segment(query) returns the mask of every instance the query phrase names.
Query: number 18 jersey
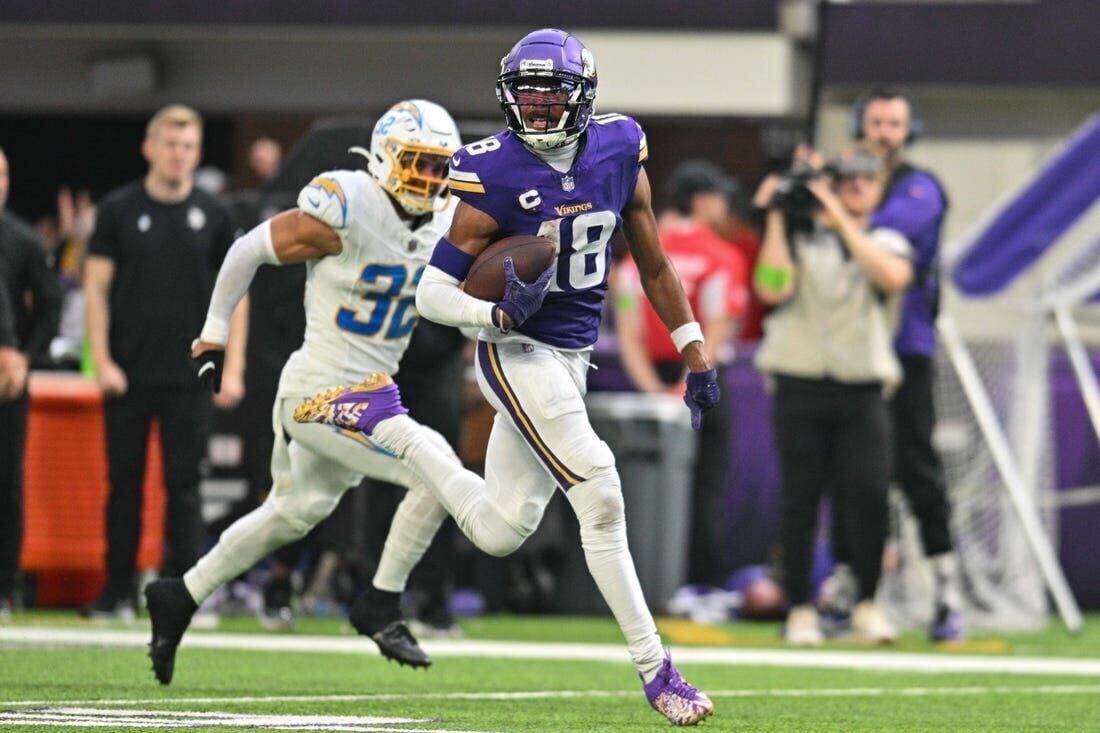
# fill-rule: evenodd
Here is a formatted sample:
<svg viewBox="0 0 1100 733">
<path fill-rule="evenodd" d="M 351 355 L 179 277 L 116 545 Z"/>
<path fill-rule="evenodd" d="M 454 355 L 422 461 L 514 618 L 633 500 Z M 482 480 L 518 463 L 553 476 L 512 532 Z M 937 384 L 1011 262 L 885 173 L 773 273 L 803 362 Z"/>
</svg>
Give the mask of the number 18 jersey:
<svg viewBox="0 0 1100 733">
<path fill-rule="evenodd" d="M 303 345 L 289 359 L 280 379 L 279 396 L 306 396 L 331 386 L 356 382 L 372 372 L 395 374 L 418 318 L 415 306 L 416 285 L 437 241 L 447 231 L 457 203 L 453 200 L 414 231 L 398 216 L 388 196 L 366 172 L 339 170 L 318 175 L 298 194 L 298 209 L 330 226 L 341 237 L 342 253 L 309 263 L 305 292 L 306 327 Z"/>
<path fill-rule="evenodd" d="M 515 331 L 529 338 L 561 349 L 584 349 L 595 343 L 607 288 L 611 238 L 622 226 L 621 212 L 631 200 L 642 164 L 648 156 L 644 132 L 632 118 L 618 114 L 594 115 L 581 140 L 581 146 L 569 172 L 558 172 L 529 149 L 509 130 L 458 149 L 450 162 L 450 188 L 457 197 L 495 219 L 501 238 L 525 233 L 548 237 L 559 245 L 556 276 L 541 308 Z"/>
</svg>

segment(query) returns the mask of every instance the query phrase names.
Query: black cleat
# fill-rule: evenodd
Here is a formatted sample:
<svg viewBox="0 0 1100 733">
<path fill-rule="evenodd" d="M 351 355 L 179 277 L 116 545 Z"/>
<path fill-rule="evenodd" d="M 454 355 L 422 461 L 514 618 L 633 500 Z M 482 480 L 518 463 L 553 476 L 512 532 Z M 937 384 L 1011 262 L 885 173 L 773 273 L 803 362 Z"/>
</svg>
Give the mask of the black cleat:
<svg viewBox="0 0 1100 733">
<path fill-rule="evenodd" d="M 129 624 L 135 622 L 135 611 L 131 601 L 123 598 L 118 598 L 105 591 L 98 599 L 82 607 L 78 612 L 82 617 L 98 621 L 104 621 L 121 622 Z"/>
<path fill-rule="evenodd" d="M 377 644 L 382 655 L 387 659 L 416 668 L 427 668 L 432 664 L 431 659 L 421 648 L 402 617 L 399 606 L 388 597 L 399 599 L 399 594 L 381 592 L 372 588 L 358 597 L 351 607 L 349 614 L 349 621 L 359 634 L 369 637 Z"/>
<path fill-rule="evenodd" d="M 290 631 L 294 628 L 293 593 L 293 586 L 289 575 L 272 577 L 264 587 L 263 592 L 263 608 L 259 616 L 259 621 L 264 628 L 271 631 Z"/>
<path fill-rule="evenodd" d="M 182 579 L 158 579 L 145 587 L 146 602 L 152 625 L 152 635 L 149 651 L 155 675 L 159 682 L 165 686 L 171 683 L 174 670 L 174 664 L 177 648 L 197 608 Z"/>
</svg>

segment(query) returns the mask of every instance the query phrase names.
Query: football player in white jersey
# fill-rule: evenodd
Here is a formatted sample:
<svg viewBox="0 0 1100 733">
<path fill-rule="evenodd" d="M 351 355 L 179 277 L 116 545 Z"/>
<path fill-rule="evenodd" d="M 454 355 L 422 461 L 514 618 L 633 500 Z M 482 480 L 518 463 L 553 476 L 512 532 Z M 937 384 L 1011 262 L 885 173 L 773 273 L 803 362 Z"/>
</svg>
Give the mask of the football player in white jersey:
<svg viewBox="0 0 1100 733">
<path fill-rule="evenodd" d="M 461 144 L 455 122 L 441 106 L 422 100 L 408 100 L 393 106 L 374 126 L 370 149 L 352 148 L 368 158 L 368 172 L 341 170 L 320 174 L 301 191 L 295 208 L 274 216 L 234 242 L 219 273 L 202 333 L 192 346 L 200 375 L 217 383 L 228 332 L 229 317 L 261 264 L 308 263 L 305 300 L 307 326 L 302 346 L 289 358 L 281 377 L 272 417 L 276 437 L 271 463 L 273 487 L 265 503 L 224 531 L 216 546 L 180 579 L 161 579 L 149 585 L 145 592 L 153 627 L 150 654 L 157 679 L 164 685 L 172 680 L 176 649 L 197 607 L 218 588 L 278 548 L 301 538 L 335 509 L 343 493 L 365 476 L 414 488 L 420 480 L 398 460 L 359 433 L 293 421 L 292 411 L 303 399 L 331 385 L 356 381 L 373 372 L 386 382 L 395 371 L 417 320 L 414 292 L 437 240 L 448 230 L 455 205 L 446 188 L 448 159 Z M 416 667 L 431 664 L 402 620 L 398 601 L 410 571 L 421 557 L 447 513 L 427 490 L 410 490 L 400 506 L 372 587 L 355 602 L 348 617 L 357 630 L 375 640 L 385 656 Z M 441 435 L 431 431 L 441 453 L 461 462 Z"/>
</svg>

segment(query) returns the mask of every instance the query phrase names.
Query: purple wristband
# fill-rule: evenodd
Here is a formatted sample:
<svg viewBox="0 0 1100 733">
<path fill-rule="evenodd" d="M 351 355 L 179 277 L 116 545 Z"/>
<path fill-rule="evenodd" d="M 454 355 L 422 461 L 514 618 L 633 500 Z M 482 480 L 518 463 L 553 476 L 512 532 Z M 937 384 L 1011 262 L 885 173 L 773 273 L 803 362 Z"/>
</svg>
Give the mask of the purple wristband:
<svg viewBox="0 0 1100 733">
<path fill-rule="evenodd" d="M 431 266 L 435 267 L 460 281 L 464 280 L 476 258 L 458 248 L 445 237 L 442 237 L 435 246 L 429 262 Z"/>
</svg>

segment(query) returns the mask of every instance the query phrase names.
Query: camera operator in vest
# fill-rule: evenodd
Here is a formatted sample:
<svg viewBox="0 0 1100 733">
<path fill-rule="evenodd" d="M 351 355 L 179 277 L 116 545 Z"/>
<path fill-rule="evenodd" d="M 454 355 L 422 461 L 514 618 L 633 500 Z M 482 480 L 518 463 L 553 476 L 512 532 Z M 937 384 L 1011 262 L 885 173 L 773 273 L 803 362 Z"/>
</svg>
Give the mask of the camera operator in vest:
<svg viewBox="0 0 1100 733">
<path fill-rule="evenodd" d="M 754 200 L 766 213 L 764 244 L 754 274 L 754 286 L 762 301 L 777 307 L 764 321 L 764 337 L 755 361 L 774 389 L 773 426 L 781 470 L 781 567 L 790 609 L 784 636 L 792 644 L 819 644 L 823 638 L 816 611 L 810 603 L 810 580 L 815 528 L 823 488 L 832 488 L 834 509 L 845 513 L 846 541 L 859 590 L 851 624 L 857 639 L 871 643 L 893 642 L 897 635 L 874 602 L 887 530 L 887 490 L 890 477 L 891 432 L 885 397 L 901 382 L 901 368 L 892 346 L 896 305 L 912 278 L 911 247 L 900 233 L 870 224 L 883 193 L 886 175 L 880 158 L 866 151 L 852 150 L 822 168 L 818 154 L 801 148 L 790 174 L 765 178 Z"/>
<path fill-rule="evenodd" d="M 934 394 L 935 321 L 939 303 L 938 259 L 941 233 L 948 205 L 943 187 L 933 174 L 906 161 L 905 150 L 922 132 L 922 121 L 911 100 L 894 90 L 875 89 L 854 103 L 850 120 L 851 135 L 884 160 L 888 176 L 886 193 L 872 217 L 872 224 L 897 230 L 909 240 L 914 252 L 914 277 L 903 299 L 895 346 L 905 378 L 890 403 L 894 441 L 894 474 L 919 525 L 923 548 L 931 566 L 934 582 L 933 613 L 928 633 L 932 641 L 955 641 L 964 637 L 961 583 L 949 525 L 950 515 L 944 468 L 931 440 L 935 423 Z M 834 554 L 839 564 L 831 579 L 837 592 L 824 605 L 824 612 L 841 623 L 850 612 L 851 574 L 847 568 L 848 552 L 842 537 L 846 534 L 841 522 L 834 527 Z"/>
</svg>

